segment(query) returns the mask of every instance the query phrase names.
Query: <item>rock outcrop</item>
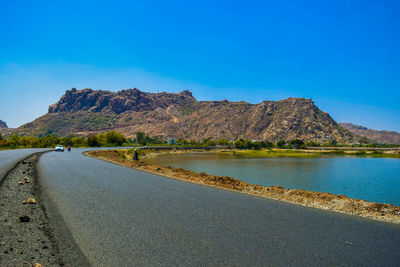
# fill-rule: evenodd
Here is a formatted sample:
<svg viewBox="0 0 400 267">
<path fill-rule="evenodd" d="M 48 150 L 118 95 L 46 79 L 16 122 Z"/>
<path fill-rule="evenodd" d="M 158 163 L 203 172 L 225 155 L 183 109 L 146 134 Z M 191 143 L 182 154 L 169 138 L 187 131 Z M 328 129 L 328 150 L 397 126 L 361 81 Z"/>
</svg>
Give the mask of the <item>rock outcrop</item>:
<svg viewBox="0 0 400 267">
<path fill-rule="evenodd" d="M 0 128 L 6 128 L 7 130 L 8 127 L 6 123 L 7 122 L 5 122 L 1 120 L 0 121 Z"/>
<path fill-rule="evenodd" d="M 351 132 L 359 136 L 365 137 L 378 143 L 391 144 L 400 144 L 400 133 L 394 131 L 378 130 L 369 129 L 363 126 L 356 125 L 351 123 L 340 123 L 341 126 L 347 129 Z"/>
<path fill-rule="evenodd" d="M 189 90 L 178 93 L 149 93 L 134 89 L 123 90 L 115 92 L 88 89 L 78 90 L 74 88 L 67 91 L 56 104 L 50 106 L 47 114 L 30 123 L 23 125 L 15 131 L 20 134 L 46 134 L 53 133 L 58 135 L 79 134 L 86 134 L 104 132 L 112 129 L 120 132 L 127 136 L 134 136 L 137 131 L 142 131 L 152 136 L 194 139 L 200 139 L 210 137 L 214 139 L 225 138 L 232 140 L 243 138 L 253 140 L 265 140 L 276 141 L 282 139 L 288 140 L 298 138 L 320 142 L 326 142 L 334 140 L 343 143 L 357 142 L 359 138 L 336 123 L 329 114 L 320 110 L 311 99 L 299 98 L 290 98 L 278 101 L 267 101 L 257 104 L 251 104 L 246 102 L 214 101 L 197 101 Z"/>
<path fill-rule="evenodd" d="M 143 92 L 135 88 L 135 89 L 122 90 L 115 93 L 108 91 L 85 89 L 79 91 L 74 88 L 67 91 L 56 104 L 49 106 L 49 113 L 86 111 L 91 112 L 113 112 L 119 114 L 128 111 L 133 111 L 137 112 L 142 111 L 151 111 L 157 109 L 157 108 L 166 109 L 172 105 L 185 106 L 193 104 L 197 101 L 192 95 L 190 91 L 183 91 L 177 94 L 169 93 L 151 93 Z"/>
</svg>

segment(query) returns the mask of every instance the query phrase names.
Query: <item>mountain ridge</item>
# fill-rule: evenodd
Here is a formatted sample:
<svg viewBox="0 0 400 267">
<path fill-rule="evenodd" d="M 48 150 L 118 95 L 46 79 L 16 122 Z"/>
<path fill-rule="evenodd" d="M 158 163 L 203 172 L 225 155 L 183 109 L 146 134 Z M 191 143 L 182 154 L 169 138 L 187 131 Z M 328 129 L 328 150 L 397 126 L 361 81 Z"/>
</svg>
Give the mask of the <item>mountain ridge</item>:
<svg viewBox="0 0 400 267">
<path fill-rule="evenodd" d="M 379 130 L 370 129 L 366 127 L 350 123 L 339 123 L 340 125 L 355 134 L 369 139 L 379 143 L 392 144 L 400 144 L 400 133 L 395 131 Z"/>
<path fill-rule="evenodd" d="M 15 133 L 26 135 L 31 134 L 39 135 L 53 133 L 58 135 L 99 133 L 109 130 L 116 130 L 128 136 L 134 136 L 137 131 L 143 131 L 152 136 L 194 139 L 211 138 L 215 139 L 224 138 L 235 140 L 241 138 L 252 140 L 266 140 L 275 141 L 283 139 L 288 140 L 299 138 L 305 141 L 311 140 L 323 143 L 331 141 L 336 141 L 342 143 L 355 143 L 360 141 L 359 137 L 351 133 L 333 120 L 329 114 L 320 110 L 311 99 L 293 97 L 277 101 L 266 101 L 256 104 L 251 104 L 243 101 L 233 102 L 227 100 L 215 101 L 197 101 L 189 90 L 185 90 L 178 93 L 154 93 L 144 92 L 137 89 L 127 89 L 116 92 L 87 89 L 78 90 L 73 88 L 66 91 L 57 103 L 49 106 L 49 112 L 43 116 L 18 128 Z"/>
</svg>

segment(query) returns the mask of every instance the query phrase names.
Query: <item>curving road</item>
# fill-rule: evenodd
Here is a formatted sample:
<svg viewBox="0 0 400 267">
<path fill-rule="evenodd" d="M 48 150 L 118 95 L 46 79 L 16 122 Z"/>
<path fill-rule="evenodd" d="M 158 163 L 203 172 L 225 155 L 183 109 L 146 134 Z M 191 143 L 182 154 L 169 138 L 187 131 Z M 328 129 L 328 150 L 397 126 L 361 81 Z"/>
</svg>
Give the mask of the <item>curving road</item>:
<svg viewBox="0 0 400 267">
<path fill-rule="evenodd" d="M 35 153 L 47 150 L 49 149 L 15 149 L 13 150 L 0 150 L 0 181 L 1 181 L 8 171 L 14 167 L 17 163 L 25 158 L 26 158 Z"/>
<path fill-rule="evenodd" d="M 220 265 L 241 266 L 293 265 L 306 266 L 336 265 L 369 266 L 398 266 L 400 262 L 400 226 L 286 203 L 170 179 L 128 168 L 81 155 L 82 149 L 73 149 L 72 152 L 57 153 L 53 152 L 45 154 L 40 158 L 39 167 L 42 184 L 66 223 L 77 243 L 91 263 L 96 266 L 150 266 L 157 265 L 170 266 L 181 265 L 212 266 Z"/>
</svg>

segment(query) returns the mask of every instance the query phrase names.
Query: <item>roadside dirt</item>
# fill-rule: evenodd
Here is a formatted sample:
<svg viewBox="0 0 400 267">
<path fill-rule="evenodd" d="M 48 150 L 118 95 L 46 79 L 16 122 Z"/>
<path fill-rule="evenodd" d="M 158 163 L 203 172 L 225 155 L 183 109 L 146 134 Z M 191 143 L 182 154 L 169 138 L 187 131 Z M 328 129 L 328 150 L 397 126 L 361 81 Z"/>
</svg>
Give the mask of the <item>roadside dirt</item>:
<svg viewBox="0 0 400 267">
<path fill-rule="evenodd" d="M 92 151 L 84 153 L 89 156 L 109 161 L 121 165 L 176 179 L 225 189 L 249 194 L 288 202 L 321 209 L 334 211 L 393 223 L 400 224 L 400 207 L 395 205 L 370 202 L 363 200 L 349 198 L 344 195 L 336 195 L 329 193 L 305 191 L 306 190 L 294 190 L 286 189 L 280 186 L 263 186 L 252 184 L 226 176 L 220 176 L 210 175 L 206 173 L 199 173 L 189 170 L 167 166 L 153 165 L 140 161 L 136 161 L 125 159 L 121 155 L 121 151 L 113 150 L 106 150 L 102 151 Z"/>
<path fill-rule="evenodd" d="M 3 183 L 0 188 L 0 266 L 87 266 L 89 265 L 81 254 L 80 250 L 76 247 L 72 250 L 65 246 L 70 243 L 63 240 L 57 239 L 54 229 L 56 226 L 50 221 L 45 203 L 45 198 L 40 188 L 36 166 L 41 154 L 36 154 L 22 161 L 4 177 Z"/>
<path fill-rule="evenodd" d="M 0 265 L 9 266 L 13 265 L 20 266 L 31 266 L 38 262 L 46 266 L 55 265 L 63 265 L 61 260 L 58 256 L 58 247 L 51 233 L 47 231 L 48 219 L 41 203 L 42 199 L 39 193 L 35 169 L 32 162 L 37 162 L 39 154 L 27 159 L 18 164 L 16 168 L 9 172 L 5 179 L 3 184 L 0 189 L 0 204 L 1 208 L 0 221 Z"/>
</svg>

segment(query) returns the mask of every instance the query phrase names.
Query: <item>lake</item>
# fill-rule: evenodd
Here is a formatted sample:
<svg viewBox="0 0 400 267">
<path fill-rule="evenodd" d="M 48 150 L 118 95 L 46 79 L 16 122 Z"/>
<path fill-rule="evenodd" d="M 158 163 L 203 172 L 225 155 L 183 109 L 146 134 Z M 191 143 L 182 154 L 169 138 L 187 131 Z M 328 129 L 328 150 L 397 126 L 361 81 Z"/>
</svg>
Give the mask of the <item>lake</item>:
<svg viewBox="0 0 400 267">
<path fill-rule="evenodd" d="M 267 186 L 280 185 L 286 188 L 295 189 L 302 189 L 311 191 L 328 192 L 335 194 L 343 194 L 351 198 L 363 199 L 376 202 L 400 205 L 400 160 L 393 158 L 375 158 L 348 156 L 334 156 L 315 158 L 298 158 L 292 157 L 270 158 L 239 158 L 223 154 L 213 153 L 190 153 L 186 154 L 164 154 L 145 161 L 149 163 L 183 168 L 199 172 L 204 172 L 215 175 L 228 176 L 247 182 Z"/>
</svg>

